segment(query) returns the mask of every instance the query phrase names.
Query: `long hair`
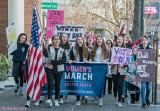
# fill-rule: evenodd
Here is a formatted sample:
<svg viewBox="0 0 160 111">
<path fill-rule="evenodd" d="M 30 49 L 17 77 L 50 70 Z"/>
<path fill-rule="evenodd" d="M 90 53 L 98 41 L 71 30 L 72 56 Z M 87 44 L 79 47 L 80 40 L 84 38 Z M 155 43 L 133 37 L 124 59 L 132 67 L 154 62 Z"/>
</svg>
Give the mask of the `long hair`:
<svg viewBox="0 0 160 111">
<path fill-rule="evenodd" d="M 66 34 L 67 36 L 67 41 L 65 45 L 66 45 L 66 49 L 69 50 L 70 48 L 70 44 L 69 37 L 67 33 L 61 33 L 60 35 L 60 39 L 61 43 L 60 41 L 60 47 L 64 46 L 63 45 L 62 38 L 63 34 Z"/>
<path fill-rule="evenodd" d="M 83 57 L 83 58 L 87 58 L 88 56 L 88 50 L 85 44 L 84 38 L 80 36 L 79 35 L 76 39 L 75 49 L 77 53 L 76 57 L 77 55 L 78 57 L 79 47 L 78 42 L 77 42 L 79 37 L 81 37 L 83 40 L 82 50 L 83 52 L 82 51 Z"/>
<path fill-rule="evenodd" d="M 118 36 L 116 40 L 116 42 L 115 47 L 119 47 L 117 43 L 117 39 L 120 37 L 123 39 L 123 43 L 122 43 L 121 47 L 126 48 L 125 44 L 124 43 L 124 38 L 121 36 Z"/>
<path fill-rule="evenodd" d="M 17 43 L 20 43 L 20 40 L 21 36 L 24 36 L 22 35 L 26 36 L 25 43 L 27 40 L 27 34 L 26 33 L 22 33 L 18 36 Z"/>
<path fill-rule="evenodd" d="M 97 39 L 100 37 L 102 38 L 102 42 L 101 46 L 102 50 L 102 54 L 104 58 L 107 58 L 107 50 L 105 42 L 102 36 L 99 36 L 96 38 L 96 42 L 91 52 L 91 58 L 93 61 L 96 55 L 96 52 L 98 48 Z"/>
</svg>

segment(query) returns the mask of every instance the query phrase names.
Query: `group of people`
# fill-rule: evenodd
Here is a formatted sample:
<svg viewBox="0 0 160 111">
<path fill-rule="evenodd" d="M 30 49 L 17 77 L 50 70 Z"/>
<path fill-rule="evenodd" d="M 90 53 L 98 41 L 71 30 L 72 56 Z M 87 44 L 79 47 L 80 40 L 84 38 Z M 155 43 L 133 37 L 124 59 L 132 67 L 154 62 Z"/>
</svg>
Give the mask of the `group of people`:
<svg viewBox="0 0 160 111">
<path fill-rule="evenodd" d="M 84 37 L 80 36 L 76 37 L 76 42 L 74 46 L 71 45 L 68 35 L 66 33 L 62 33 L 60 37 L 55 35 L 51 38 L 45 38 L 45 44 L 43 47 L 43 58 L 45 70 L 47 78 L 48 86 L 48 99 L 45 103 L 50 107 L 52 107 L 52 95 L 53 85 L 55 85 L 55 98 L 54 102 L 55 106 L 59 106 L 64 103 L 64 98 L 67 102 L 68 96 L 60 95 L 60 84 L 64 69 L 64 64 L 66 63 L 73 64 L 71 63 L 82 62 L 92 64 L 92 62 L 100 62 L 103 64 L 110 62 L 108 69 L 108 73 L 106 75 L 106 81 L 108 80 L 108 94 L 112 94 L 112 81 L 113 83 L 113 91 L 115 100 L 115 104 L 120 107 L 122 107 L 122 103 L 126 97 L 126 91 L 128 87 L 126 87 L 128 83 L 124 80 L 125 78 L 125 74 L 127 71 L 127 65 L 119 64 L 113 64 L 111 61 L 112 51 L 112 47 L 128 48 L 133 49 L 133 59 L 132 63 L 136 61 L 136 52 L 138 48 L 143 49 L 152 49 L 150 45 L 148 45 L 149 41 L 148 36 L 142 36 L 137 42 L 132 42 L 130 37 L 125 34 L 121 36 L 114 37 L 114 40 L 109 39 L 105 41 L 102 36 L 95 37 L 92 35 L 86 35 L 86 43 Z M 25 61 L 30 61 L 25 59 L 30 58 L 28 57 L 29 45 L 27 42 L 27 36 L 25 33 L 21 33 L 18 38 L 17 45 L 17 50 L 16 50 L 10 54 L 13 55 L 13 69 L 12 74 L 15 79 L 17 86 L 15 90 L 15 94 L 19 91 L 19 95 L 23 95 L 23 77 L 24 67 Z M 141 92 L 142 104 L 142 108 L 146 108 L 146 104 L 150 105 L 149 99 L 151 88 L 151 82 L 141 82 L 141 89 L 131 84 L 130 86 L 133 93 L 131 93 L 131 103 L 135 103 L 135 101 L 139 101 L 140 92 Z M 87 102 L 88 97 L 84 96 L 76 96 L 76 101 L 75 105 L 80 105 L 83 103 Z M 92 97 L 96 103 L 103 107 L 103 97 L 98 98 L 96 97 Z M 27 101 L 25 105 L 26 107 L 30 107 L 30 99 L 27 95 Z M 35 101 L 35 105 L 39 105 L 41 97 L 39 101 Z M 105 84 L 104 90 L 103 94 L 105 95 L 106 91 L 106 83 Z M 55 84 L 53 84 L 54 78 L 55 80 Z M 19 80 L 19 76 L 20 78 L 20 83 Z"/>
</svg>

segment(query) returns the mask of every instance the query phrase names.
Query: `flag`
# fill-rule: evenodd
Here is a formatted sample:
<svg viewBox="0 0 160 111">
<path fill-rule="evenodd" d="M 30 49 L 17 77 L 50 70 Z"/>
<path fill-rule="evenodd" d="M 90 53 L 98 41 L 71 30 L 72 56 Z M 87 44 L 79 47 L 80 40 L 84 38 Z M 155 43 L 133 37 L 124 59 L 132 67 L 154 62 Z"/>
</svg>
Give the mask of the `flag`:
<svg viewBox="0 0 160 111">
<path fill-rule="evenodd" d="M 36 8 L 34 8 L 33 13 L 32 26 L 31 35 L 31 39 L 30 43 L 31 41 L 30 50 L 30 56 L 29 73 L 28 78 L 27 91 L 27 95 L 31 98 L 36 101 L 38 101 L 41 94 L 41 89 L 44 84 L 45 86 L 45 82 L 46 76 L 45 71 L 43 65 L 42 56 L 43 48 L 42 50 L 43 44 L 42 46 L 43 41 L 41 40 L 43 40 L 41 32 L 39 26 L 37 18 L 37 13 Z"/>
</svg>

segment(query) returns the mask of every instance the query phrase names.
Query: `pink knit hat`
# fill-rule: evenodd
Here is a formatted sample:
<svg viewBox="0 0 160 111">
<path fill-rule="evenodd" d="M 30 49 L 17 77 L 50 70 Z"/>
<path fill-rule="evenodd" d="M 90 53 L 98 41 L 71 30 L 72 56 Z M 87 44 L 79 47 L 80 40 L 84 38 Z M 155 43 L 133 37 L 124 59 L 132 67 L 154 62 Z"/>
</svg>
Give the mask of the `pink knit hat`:
<svg viewBox="0 0 160 111">
<path fill-rule="evenodd" d="M 96 41 L 95 37 L 91 35 L 87 35 L 86 40 L 89 39 L 87 38 L 91 36 L 92 37 L 94 42 Z"/>
</svg>

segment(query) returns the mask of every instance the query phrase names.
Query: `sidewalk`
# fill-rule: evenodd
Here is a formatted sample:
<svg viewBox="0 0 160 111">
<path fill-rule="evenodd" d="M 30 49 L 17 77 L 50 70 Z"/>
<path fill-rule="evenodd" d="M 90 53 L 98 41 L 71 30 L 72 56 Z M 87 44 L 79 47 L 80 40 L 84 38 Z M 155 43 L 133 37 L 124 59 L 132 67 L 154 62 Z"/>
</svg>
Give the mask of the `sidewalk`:
<svg viewBox="0 0 160 111">
<path fill-rule="evenodd" d="M 0 109 L 1 111 L 5 111 L 5 109 L 12 110 L 12 111 L 17 110 L 21 110 L 21 111 L 25 110 L 32 111 L 67 111 L 160 111 L 160 105 L 156 105 L 156 106 L 151 104 L 151 106 L 144 110 L 145 109 L 141 109 L 141 101 L 133 105 L 126 103 L 128 102 L 123 103 L 123 107 L 120 108 L 115 105 L 114 102 L 114 98 L 112 93 L 112 95 L 108 95 L 108 93 L 104 98 L 104 105 L 105 106 L 101 107 L 96 104 L 94 104 L 91 97 L 89 97 L 88 103 L 84 104 L 80 106 L 76 106 L 74 105 L 76 96 L 69 96 L 69 103 L 66 103 L 58 107 L 53 106 L 52 108 L 48 108 L 46 107 L 44 102 L 37 107 L 36 105 L 35 107 L 33 101 L 31 101 L 31 107 L 30 107 L 26 109 L 24 106 L 24 105 L 26 101 L 26 95 L 24 96 L 19 96 L 19 95 L 14 93 L 14 89 L 16 89 L 12 87 L 12 88 L 9 89 L 9 88 L 4 92 L 0 93 Z M 158 103 L 160 103 L 160 86 L 159 84 L 158 91 Z M 45 97 L 44 100 L 45 102 L 47 99 L 47 97 Z M 129 96 L 128 99 L 130 99 L 130 96 L 128 95 Z"/>
</svg>

